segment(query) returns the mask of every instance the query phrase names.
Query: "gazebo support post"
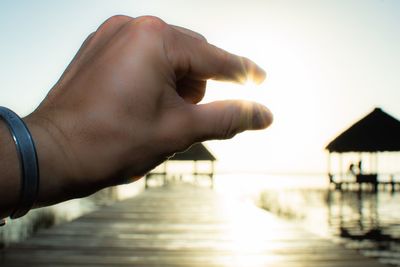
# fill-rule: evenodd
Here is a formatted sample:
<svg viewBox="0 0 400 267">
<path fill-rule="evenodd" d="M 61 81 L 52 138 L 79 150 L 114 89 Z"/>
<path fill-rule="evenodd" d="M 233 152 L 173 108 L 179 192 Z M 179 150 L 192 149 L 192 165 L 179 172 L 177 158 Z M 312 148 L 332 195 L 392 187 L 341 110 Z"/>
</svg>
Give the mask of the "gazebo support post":
<svg viewBox="0 0 400 267">
<path fill-rule="evenodd" d="M 197 164 L 197 160 L 194 160 L 193 163 L 193 174 L 192 174 L 194 178 L 196 184 L 197 182 L 198 175 Z"/>
<path fill-rule="evenodd" d="M 328 151 L 327 160 L 327 171 L 329 179 L 329 187 L 331 187 L 331 184 L 334 183 L 333 176 L 331 172 L 331 153 L 332 152 Z"/>
<path fill-rule="evenodd" d="M 166 185 L 167 181 L 167 162 L 169 161 L 165 161 L 164 164 L 163 179 L 163 185 Z"/>
<path fill-rule="evenodd" d="M 375 188 L 375 192 L 377 192 L 379 190 L 378 169 L 378 152 L 375 152 L 374 155 L 374 165 L 372 171 L 371 169 L 371 173 L 375 174 L 376 176 L 375 185 L 374 183 Z"/>
<path fill-rule="evenodd" d="M 342 153 L 339 153 L 339 169 L 340 177 L 340 181 L 342 184 L 344 179 L 343 168 L 343 158 Z"/>
<path fill-rule="evenodd" d="M 212 190 L 214 187 L 214 174 L 215 166 L 214 161 L 211 161 L 211 171 L 210 176 L 211 184 L 210 186 Z"/>
</svg>

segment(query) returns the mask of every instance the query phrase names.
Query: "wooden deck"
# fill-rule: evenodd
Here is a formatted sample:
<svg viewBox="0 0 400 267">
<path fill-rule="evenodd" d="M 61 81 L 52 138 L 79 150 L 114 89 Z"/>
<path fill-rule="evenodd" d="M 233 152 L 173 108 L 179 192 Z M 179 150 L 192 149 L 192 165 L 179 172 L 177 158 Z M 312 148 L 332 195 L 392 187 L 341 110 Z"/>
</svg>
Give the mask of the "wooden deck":
<svg viewBox="0 0 400 267">
<path fill-rule="evenodd" d="M 298 226 L 279 219 L 253 206 L 223 199 L 210 189 L 182 185 L 151 189 L 134 198 L 114 204 L 69 222 L 42 231 L 26 241 L 1 251 L 0 266 L 8 267 L 43 266 L 63 267 L 70 266 L 194 266 L 230 266 L 311 267 L 315 266 L 324 267 L 379 267 L 383 266 L 373 259 L 364 257 L 353 251 L 309 233 Z"/>
</svg>

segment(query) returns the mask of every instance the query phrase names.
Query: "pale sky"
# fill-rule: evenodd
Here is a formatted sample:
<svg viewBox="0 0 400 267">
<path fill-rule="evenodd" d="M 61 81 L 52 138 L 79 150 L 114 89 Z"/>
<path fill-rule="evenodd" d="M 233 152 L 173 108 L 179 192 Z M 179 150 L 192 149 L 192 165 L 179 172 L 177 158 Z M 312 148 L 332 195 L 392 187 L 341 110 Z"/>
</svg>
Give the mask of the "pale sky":
<svg viewBox="0 0 400 267">
<path fill-rule="evenodd" d="M 93 31 L 108 17 L 117 14 L 123 14 L 131 16 L 156 15 L 168 22 L 195 30 L 206 36 L 209 42 L 232 52 L 247 56 L 264 67 L 268 74 L 268 79 L 260 87 L 210 82 L 205 102 L 218 99 L 241 98 L 259 101 L 269 107 L 275 115 L 274 125 L 266 131 L 246 133 L 228 141 L 214 141 L 206 143 L 219 160 L 218 170 L 242 170 L 284 172 L 321 172 L 326 170 L 326 155 L 323 148 L 336 135 L 377 106 L 400 119 L 400 1 L 368 0 L 356 1 L 346 0 L 284 1 L 252 0 L 240 1 L 224 0 L 180 1 L 176 0 L 86 1 L 1 1 L 0 5 L 0 105 L 7 106 L 23 116 L 29 113 L 37 106 L 57 80 L 87 35 Z"/>
</svg>

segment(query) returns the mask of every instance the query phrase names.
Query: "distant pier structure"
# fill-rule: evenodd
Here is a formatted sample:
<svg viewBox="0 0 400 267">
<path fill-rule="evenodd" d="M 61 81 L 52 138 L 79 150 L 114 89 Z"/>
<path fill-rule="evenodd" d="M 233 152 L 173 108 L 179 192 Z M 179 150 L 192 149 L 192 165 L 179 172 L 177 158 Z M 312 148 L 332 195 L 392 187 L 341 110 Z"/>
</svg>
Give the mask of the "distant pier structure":
<svg viewBox="0 0 400 267">
<path fill-rule="evenodd" d="M 338 190 L 371 190 L 376 192 L 379 188 L 392 190 L 394 192 L 400 190 L 400 121 L 385 112 L 379 108 L 375 108 L 374 110 L 340 134 L 325 147 L 328 152 L 328 174 L 330 185 Z M 398 169 L 391 173 L 379 171 L 381 165 L 387 165 L 388 162 L 383 162 L 379 164 L 378 160 L 383 152 L 386 156 L 385 161 L 389 155 L 390 163 Z"/>
<path fill-rule="evenodd" d="M 145 188 L 152 186 L 166 185 L 170 183 L 189 183 L 203 185 L 213 188 L 214 186 L 214 174 L 216 157 L 201 143 L 196 143 L 187 150 L 181 153 L 177 153 L 155 169 L 145 176 Z"/>
</svg>

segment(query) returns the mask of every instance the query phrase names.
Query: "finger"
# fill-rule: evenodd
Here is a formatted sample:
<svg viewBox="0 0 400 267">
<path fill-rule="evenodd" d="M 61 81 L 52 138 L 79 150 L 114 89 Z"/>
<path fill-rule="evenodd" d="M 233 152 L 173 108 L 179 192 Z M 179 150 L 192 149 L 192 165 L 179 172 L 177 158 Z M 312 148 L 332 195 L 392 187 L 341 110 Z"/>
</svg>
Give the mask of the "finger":
<svg viewBox="0 0 400 267">
<path fill-rule="evenodd" d="M 133 20 L 133 18 L 126 16 L 118 15 L 109 18 L 101 24 L 95 32 L 91 34 L 89 39 L 84 42 L 81 48 L 78 52 L 76 56 L 76 61 L 84 61 L 84 57 L 89 57 L 90 54 L 94 54 L 95 52 L 94 47 L 97 50 L 102 47 L 125 25 L 129 22 Z"/>
<path fill-rule="evenodd" d="M 188 113 L 195 117 L 192 120 L 194 127 L 192 129 L 195 141 L 202 141 L 212 139 L 230 139 L 238 133 L 248 130 L 258 130 L 267 128 L 272 123 L 273 117 L 272 113 L 263 105 L 253 102 L 234 100 L 229 100 L 225 101 L 219 101 L 201 105 L 193 105 L 194 112 Z"/>
<path fill-rule="evenodd" d="M 264 70 L 249 59 L 229 53 L 217 47 L 195 38 L 192 38 L 185 34 L 180 33 L 178 37 L 172 38 L 171 43 L 166 46 L 168 54 L 169 51 L 173 54 L 168 56 L 172 62 L 174 69 L 177 73 L 183 73 L 197 79 L 210 79 L 234 81 L 242 83 L 249 79 L 250 79 L 257 83 L 261 83 L 265 79 L 266 75 Z"/>
<path fill-rule="evenodd" d="M 89 58 L 93 55 L 99 50 L 103 48 L 107 43 L 109 43 L 113 36 L 114 36 L 128 23 L 134 19 L 131 17 L 121 15 L 117 15 L 111 17 L 102 23 L 98 28 L 89 42 L 85 51 L 83 51 L 81 58 L 81 62 L 85 61 L 85 58 Z"/>
<path fill-rule="evenodd" d="M 196 32 L 186 28 L 174 25 L 169 25 L 172 27 L 176 30 L 187 35 L 202 41 L 207 42 L 207 39 L 202 35 Z"/>
</svg>

